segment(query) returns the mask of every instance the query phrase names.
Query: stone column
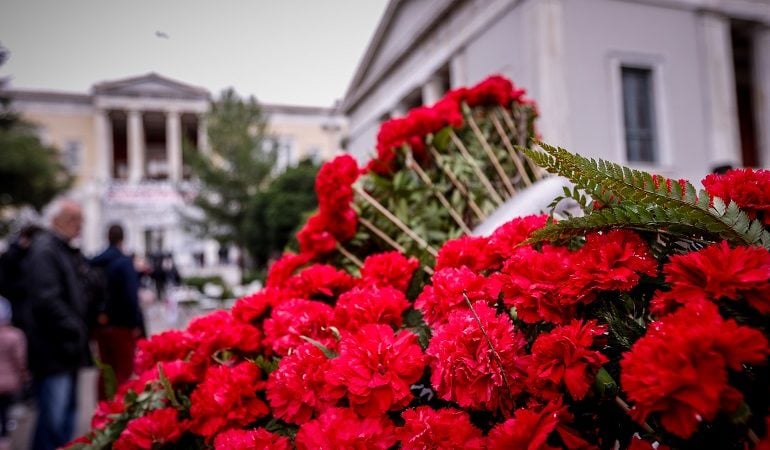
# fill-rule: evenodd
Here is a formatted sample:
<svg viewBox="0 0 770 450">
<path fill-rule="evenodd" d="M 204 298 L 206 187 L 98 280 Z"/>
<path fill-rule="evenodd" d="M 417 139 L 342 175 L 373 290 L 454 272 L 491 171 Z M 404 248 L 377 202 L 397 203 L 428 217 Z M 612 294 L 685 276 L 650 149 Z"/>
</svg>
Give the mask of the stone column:
<svg viewBox="0 0 770 450">
<path fill-rule="evenodd" d="M 702 72 L 705 78 L 705 92 L 707 127 L 707 144 L 709 148 L 709 166 L 728 164 L 738 165 L 742 163 L 738 125 L 737 105 L 729 19 L 721 14 L 710 12 L 702 12 L 697 20 L 701 42 L 701 49 Z"/>
<path fill-rule="evenodd" d="M 101 184 L 112 179 L 113 165 L 112 129 L 108 111 L 104 110 L 100 110 L 96 112 L 95 121 L 96 145 L 96 178 Z"/>
<path fill-rule="evenodd" d="M 463 49 L 452 56 L 449 63 L 450 83 L 451 88 L 454 89 L 467 85 L 467 80 L 465 60 L 465 50 Z"/>
<path fill-rule="evenodd" d="M 168 111 L 166 114 L 166 151 L 169 171 L 168 178 L 170 182 L 179 182 L 182 178 L 182 157 L 181 134 L 181 126 L 180 113 L 177 111 Z"/>
<path fill-rule="evenodd" d="M 208 154 L 210 150 L 209 145 L 207 130 L 207 120 L 205 114 L 198 115 L 198 136 L 197 134 L 198 142 L 198 150 L 205 154 Z"/>
<path fill-rule="evenodd" d="M 533 38 L 534 44 L 528 52 L 529 60 L 533 71 L 532 78 L 535 82 L 532 91 L 541 113 L 538 122 L 538 126 L 545 140 L 566 148 L 571 148 L 571 130 L 569 118 L 570 110 L 568 102 L 568 94 L 566 74 L 566 60 L 564 38 L 564 0 L 538 0 L 540 1 L 524 3 L 527 10 L 527 33 Z"/>
<path fill-rule="evenodd" d="M 145 143 L 141 111 L 135 110 L 129 110 L 128 115 L 127 131 L 128 149 L 129 181 L 135 183 L 139 182 L 144 178 L 145 160 Z"/>
<path fill-rule="evenodd" d="M 444 87 L 441 78 L 437 76 L 431 76 L 425 83 L 422 87 L 422 96 L 424 105 L 432 105 L 440 99 L 444 93 L 443 91 Z"/>
<path fill-rule="evenodd" d="M 407 109 L 402 102 L 400 102 L 393 106 L 393 107 L 389 113 L 390 118 L 398 118 L 403 117 L 407 114 L 408 110 Z"/>
<path fill-rule="evenodd" d="M 762 167 L 766 167 L 770 166 L 770 25 L 756 28 L 754 43 L 754 53 L 755 65 L 753 77 L 756 84 L 755 93 L 756 107 L 755 105 L 756 119 L 756 128 L 758 132 L 759 146 L 759 162 Z"/>
</svg>

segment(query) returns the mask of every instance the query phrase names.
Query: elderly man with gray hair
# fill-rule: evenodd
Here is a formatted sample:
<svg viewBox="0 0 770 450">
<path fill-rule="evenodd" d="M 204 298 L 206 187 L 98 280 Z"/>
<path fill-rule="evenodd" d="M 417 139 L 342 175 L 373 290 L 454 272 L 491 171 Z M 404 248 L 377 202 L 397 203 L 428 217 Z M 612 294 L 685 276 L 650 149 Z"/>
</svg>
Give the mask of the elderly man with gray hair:
<svg viewBox="0 0 770 450">
<path fill-rule="evenodd" d="M 47 214 L 50 228 L 36 236 L 22 265 L 25 281 L 26 297 L 22 309 L 22 326 L 27 336 L 29 349 L 29 368 L 32 374 L 34 390 L 37 399 L 38 415 L 32 450 L 51 450 L 61 447 L 73 437 L 76 409 L 77 370 L 86 363 L 89 357 L 86 318 L 88 308 L 83 278 L 79 273 L 82 256 L 70 243 L 79 236 L 83 220 L 81 204 L 71 199 L 59 199 L 52 204 Z"/>
</svg>

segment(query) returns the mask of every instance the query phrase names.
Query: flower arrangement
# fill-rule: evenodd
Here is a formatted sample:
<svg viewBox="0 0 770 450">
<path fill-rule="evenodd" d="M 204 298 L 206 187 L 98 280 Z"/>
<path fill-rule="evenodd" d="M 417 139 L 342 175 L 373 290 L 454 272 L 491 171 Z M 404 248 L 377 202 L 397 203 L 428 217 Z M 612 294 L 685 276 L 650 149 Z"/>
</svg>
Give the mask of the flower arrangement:
<svg viewBox="0 0 770 450">
<path fill-rule="evenodd" d="M 299 234 L 300 254 L 287 254 L 270 267 L 265 289 L 237 301 L 233 309 L 198 318 L 185 330 L 164 332 L 140 343 L 135 375 L 111 400 L 100 404 L 90 433 L 71 445 L 72 449 L 291 449 L 383 448 L 444 449 L 770 449 L 770 237 L 763 223 L 770 200 L 754 187 L 770 179 L 770 172 L 745 170 L 707 178 L 699 193 L 691 184 L 580 157 L 549 146 L 514 149 L 524 171 L 508 160 L 517 183 L 543 168 L 570 178 L 578 188 L 564 192 L 584 208 L 584 216 L 558 219 L 544 215 L 516 218 L 483 238 L 460 231 L 450 239 L 425 241 L 431 228 L 404 221 L 390 211 L 382 194 L 393 189 L 399 173 L 420 178 L 409 161 L 418 161 L 437 177 L 447 176 L 430 151 L 439 136 L 454 133 L 460 144 L 484 152 L 470 122 L 468 105 L 475 108 L 472 118 L 491 131 L 502 104 L 534 111 L 509 84 L 496 78 L 409 115 L 414 118 L 383 124 L 376 158 L 362 174 L 351 158 L 339 157 L 323 166 L 316 183 L 320 208 Z M 459 195 L 462 223 L 472 224 L 472 203 L 490 198 Z M 493 159 L 478 152 L 487 174 L 495 174 Z M 417 203 L 437 198 L 433 189 L 418 191 Z M 486 191 L 482 182 L 466 179 L 461 186 Z M 393 215 L 414 237 L 377 209 L 377 204 Z M 505 134 L 498 134 L 494 149 L 505 147 Z M 494 192 L 505 192 L 505 183 L 498 178 Z M 446 215 L 444 225 L 462 227 Z"/>
</svg>

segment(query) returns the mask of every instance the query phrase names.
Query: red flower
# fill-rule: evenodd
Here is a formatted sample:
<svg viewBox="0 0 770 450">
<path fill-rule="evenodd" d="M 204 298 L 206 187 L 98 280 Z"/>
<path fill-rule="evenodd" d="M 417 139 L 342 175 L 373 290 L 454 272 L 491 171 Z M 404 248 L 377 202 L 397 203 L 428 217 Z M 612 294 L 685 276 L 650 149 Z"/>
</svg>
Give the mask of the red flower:
<svg viewBox="0 0 770 450">
<path fill-rule="evenodd" d="M 495 310 L 484 302 L 476 302 L 474 306 L 475 314 L 468 310 L 458 310 L 449 315 L 448 322 L 436 331 L 426 352 L 430 358 L 431 382 L 440 398 L 458 403 L 462 407 L 494 411 L 511 406 L 512 401 L 522 390 L 526 375 L 525 340 L 523 336 L 514 330 L 512 322 L 504 315 L 496 315 Z"/>
<path fill-rule="evenodd" d="M 113 400 L 105 401 L 99 401 L 92 417 L 91 424 L 91 429 L 101 429 L 113 421 L 111 416 L 125 412 L 125 405 L 122 398 L 115 396 Z"/>
<path fill-rule="evenodd" d="M 211 367 L 207 370 L 204 380 L 192 393 L 190 398 L 191 402 L 190 413 L 192 421 L 191 431 L 208 439 L 212 438 L 224 429 L 244 426 L 268 414 L 269 410 L 266 404 L 256 395 L 258 390 L 264 389 L 264 383 L 261 379 L 261 371 L 256 365 L 249 362 L 243 362 L 233 367 L 221 366 Z"/>
<path fill-rule="evenodd" d="M 233 306 L 232 310 L 232 314 L 234 318 L 241 322 L 247 323 L 251 323 L 264 317 L 270 308 L 279 302 L 279 296 L 285 292 L 275 288 L 264 288 L 250 295 L 238 299 Z"/>
<path fill-rule="evenodd" d="M 694 433 L 700 421 L 714 419 L 727 399 L 733 407 L 742 394 L 728 384 L 728 368 L 737 371 L 742 370 L 742 365 L 764 363 L 770 351 L 767 340 L 762 333 L 754 329 L 738 325 L 734 320 L 723 320 L 714 304 L 703 302 L 689 305 L 649 326 L 646 335 L 637 341 L 621 360 L 621 383 L 629 398 L 636 403 L 632 414 L 636 420 L 643 421 L 652 413 L 659 413 L 662 425 L 673 434 L 686 438 Z"/>
<path fill-rule="evenodd" d="M 188 332 L 197 342 L 195 353 L 196 359 L 206 360 L 220 350 L 235 350 L 248 353 L 254 353 L 261 349 L 262 334 L 260 330 L 252 325 L 235 320 L 228 311 L 218 311 L 195 319 L 188 326 Z"/>
<path fill-rule="evenodd" d="M 217 435 L 214 441 L 214 450 L 250 450 L 254 449 L 275 450 L 291 450 L 291 445 L 289 439 L 269 432 L 262 428 L 251 430 L 231 429 Z"/>
<path fill-rule="evenodd" d="M 345 390 L 351 407 L 359 414 L 365 416 L 380 416 L 390 410 L 404 407 L 414 398 L 409 387 L 419 380 L 423 373 L 425 364 L 425 357 L 414 333 L 405 330 L 395 334 L 390 326 L 369 324 L 362 326 L 357 333 L 345 336 L 341 340 L 339 357 L 333 360 L 331 369 L 327 377 L 328 382 Z"/>
<path fill-rule="evenodd" d="M 391 421 L 384 415 L 373 417 L 360 418 L 352 410 L 345 408 L 329 408 L 317 419 L 303 424 L 299 429 L 296 436 L 296 445 L 298 450 L 321 450 L 354 449 L 358 450 L 371 449 L 386 450 L 396 444 L 395 429 Z"/>
<path fill-rule="evenodd" d="M 514 254 L 519 244 L 528 239 L 532 232 L 545 226 L 549 215 L 544 214 L 542 215 L 532 215 L 514 219 L 497 228 L 488 239 L 487 249 L 489 253 L 488 257 L 493 265 L 498 266 Z"/>
<path fill-rule="evenodd" d="M 410 305 L 402 291 L 388 287 L 380 289 L 371 287 L 369 288 L 356 288 L 341 295 L 338 299 L 334 308 L 336 325 L 341 328 L 353 331 L 365 324 L 384 324 L 399 328 L 403 322 L 402 314 Z"/>
<path fill-rule="evenodd" d="M 289 355 L 281 359 L 278 369 L 270 374 L 267 386 L 267 397 L 271 407 L 273 415 L 289 423 L 300 424 L 307 422 L 316 414 L 334 405 L 344 393 L 337 393 L 333 387 L 326 383 L 325 376 L 330 366 L 329 360 L 322 351 L 309 342 L 298 347 Z"/>
<path fill-rule="evenodd" d="M 316 177 L 315 184 L 315 190 L 318 197 L 319 207 L 322 214 L 329 214 L 341 209 L 346 209 L 353 200 L 353 192 L 351 186 L 358 177 L 359 173 L 358 167 L 354 158 L 348 155 L 340 155 L 322 165 Z"/>
<path fill-rule="evenodd" d="M 642 439 L 638 435 L 634 435 L 629 445 L 628 450 L 669 450 L 669 447 L 664 445 L 659 445 L 659 443 L 651 443 Z"/>
<path fill-rule="evenodd" d="M 544 245 L 541 251 L 537 251 L 530 247 L 520 247 L 505 264 L 500 275 L 496 275 L 502 284 L 503 300 L 506 306 L 515 307 L 518 318 L 527 323 L 535 323 L 543 321 L 559 324 L 569 321 L 575 315 L 575 306 L 579 301 L 579 297 L 582 293 L 581 282 L 573 280 L 574 266 L 572 253 L 566 248 Z"/>
<path fill-rule="evenodd" d="M 293 299 L 285 302 L 273 309 L 271 316 L 264 323 L 265 336 L 266 344 L 270 346 L 275 353 L 281 356 L 285 356 L 292 349 L 306 342 L 302 337 L 302 335 L 319 341 L 327 345 L 332 345 L 335 341 L 332 333 L 327 329 L 333 322 L 333 309 L 328 305 L 317 301 L 298 299 Z"/>
<path fill-rule="evenodd" d="M 287 280 L 292 276 L 297 269 L 309 262 L 310 258 L 308 254 L 301 254 L 297 255 L 290 253 L 285 253 L 269 267 L 265 285 L 268 287 L 282 287 Z"/>
<path fill-rule="evenodd" d="M 519 99 L 525 94 L 525 90 L 515 88 L 511 81 L 499 75 L 493 75 L 468 90 L 465 96 L 465 100 L 469 106 L 492 105 L 509 106 L 511 102 Z"/>
<path fill-rule="evenodd" d="M 664 267 L 667 282 L 671 285 L 671 291 L 658 300 L 661 305 L 669 301 L 683 304 L 707 299 L 715 301 L 725 298 L 732 300 L 743 298 L 759 312 L 765 314 L 770 313 L 770 251 L 761 247 L 738 247 L 731 249 L 725 241 L 688 254 L 672 256 L 670 260 Z M 660 307 L 664 310 L 672 308 Z"/>
<path fill-rule="evenodd" d="M 496 426 L 489 432 L 488 441 L 488 450 L 504 450 L 511 449 L 534 450 L 559 450 L 547 444 L 548 437 L 556 428 L 560 420 L 560 413 L 556 408 L 547 407 L 538 412 L 531 409 L 520 409 L 515 412 L 514 416 L 503 423 Z"/>
<path fill-rule="evenodd" d="M 407 290 L 415 270 L 419 267 L 419 261 L 413 257 L 408 258 L 400 253 L 395 251 L 370 255 L 364 260 L 364 264 L 361 270 L 362 285 L 370 285 L 378 287 L 392 287 L 403 292 Z"/>
<path fill-rule="evenodd" d="M 464 236 L 459 238 L 447 241 L 441 248 L 436 259 L 435 270 L 440 270 L 446 268 L 457 268 L 466 267 L 475 272 L 483 271 L 490 268 L 487 246 L 487 238 L 482 237 Z"/>
<path fill-rule="evenodd" d="M 140 373 L 146 371 L 155 367 L 158 362 L 167 361 L 186 358 L 194 346 L 193 338 L 186 332 L 175 330 L 170 330 L 154 335 L 147 339 L 140 340 L 137 344 L 137 349 L 135 359 L 135 372 Z"/>
<path fill-rule="evenodd" d="M 169 407 L 152 411 L 141 417 L 129 421 L 126 427 L 121 433 L 119 437 L 113 444 L 112 448 L 116 450 L 144 450 L 170 443 L 176 442 L 180 437 L 186 428 L 186 423 L 177 420 L 177 410 Z"/>
<path fill-rule="evenodd" d="M 532 358 L 529 368 L 529 376 L 530 384 L 538 395 L 544 398 L 553 399 L 560 398 L 562 385 L 566 388 L 572 398 L 578 400 L 583 399 L 593 383 L 596 373 L 608 360 L 602 353 L 590 349 L 594 343 L 594 337 L 602 335 L 606 332 L 606 327 L 597 325 L 595 321 L 582 322 L 574 321 L 568 325 L 556 328 L 548 333 L 540 334 L 535 341 L 532 348 Z"/>
<path fill-rule="evenodd" d="M 403 412 L 404 425 L 397 430 L 398 438 L 401 442 L 401 449 L 406 450 L 441 449 L 472 449 L 480 450 L 485 448 L 484 441 L 480 430 L 473 425 L 467 412 L 451 408 L 446 408 L 435 410 L 427 406 L 421 406 L 414 409 L 409 409 Z"/>
<path fill-rule="evenodd" d="M 305 269 L 297 275 L 288 280 L 287 285 L 294 293 L 296 297 L 312 299 L 327 299 L 336 297 L 352 288 L 356 285 L 355 279 L 347 273 L 330 265 L 315 264 Z"/>
<path fill-rule="evenodd" d="M 732 200 L 741 208 L 747 211 L 752 218 L 759 214 L 765 224 L 770 224 L 770 175 L 770 170 L 756 170 L 747 168 L 743 169 L 733 169 L 724 174 L 710 174 L 701 181 L 710 195 L 719 197 L 729 204 Z"/>
<path fill-rule="evenodd" d="M 585 244 L 574 257 L 576 261 L 573 278 L 590 302 L 591 291 L 613 291 L 628 292 L 636 286 L 640 278 L 640 274 L 655 276 L 657 271 L 657 263 L 648 246 L 636 233 L 625 230 L 613 230 L 602 234 L 594 233 L 588 235 Z"/>
<path fill-rule="evenodd" d="M 472 303 L 480 300 L 492 304 L 496 303 L 500 290 L 500 285 L 494 280 L 476 274 L 466 267 L 459 268 L 448 268 L 436 271 L 432 278 L 433 286 L 426 285 L 423 291 L 415 301 L 415 308 L 422 311 L 425 322 L 433 328 L 439 326 L 445 322 L 450 313 L 457 310 L 465 310 L 469 309 L 464 293 Z"/>
<path fill-rule="evenodd" d="M 299 245 L 301 253 L 306 255 L 311 259 L 330 252 L 336 248 L 337 241 L 330 231 L 330 226 L 325 217 L 318 213 L 309 218 L 307 222 L 301 230 L 296 235 Z"/>
</svg>

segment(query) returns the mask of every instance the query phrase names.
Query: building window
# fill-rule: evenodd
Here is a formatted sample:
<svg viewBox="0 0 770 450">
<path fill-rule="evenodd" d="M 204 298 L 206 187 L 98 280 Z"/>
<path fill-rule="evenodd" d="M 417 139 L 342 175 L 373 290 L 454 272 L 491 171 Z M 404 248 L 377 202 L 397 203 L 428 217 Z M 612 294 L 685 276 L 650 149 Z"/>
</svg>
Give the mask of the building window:
<svg viewBox="0 0 770 450">
<path fill-rule="evenodd" d="M 656 142 L 653 87 L 653 70 L 648 68 L 628 67 L 621 67 L 623 106 L 626 152 L 627 162 L 656 163 Z"/>
</svg>

